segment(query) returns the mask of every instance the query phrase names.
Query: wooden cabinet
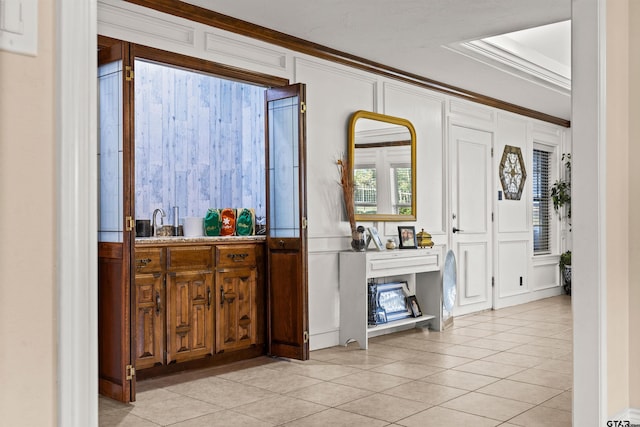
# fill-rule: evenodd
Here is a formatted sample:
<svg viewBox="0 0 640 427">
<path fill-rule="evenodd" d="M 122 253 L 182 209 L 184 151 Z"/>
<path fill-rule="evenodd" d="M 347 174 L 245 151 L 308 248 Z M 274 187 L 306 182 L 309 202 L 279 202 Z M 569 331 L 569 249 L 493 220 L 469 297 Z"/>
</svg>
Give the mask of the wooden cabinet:
<svg viewBox="0 0 640 427">
<path fill-rule="evenodd" d="M 178 362 L 199 358 L 213 354 L 213 313 L 211 305 L 213 286 L 213 261 L 212 250 L 210 246 L 197 246 L 193 247 L 167 247 L 167 363 Z"/>
<path fill-rule="evenodd" d="M 135 310 L 133 314 L 136 339 L 135 346 L 135 368 L 142 369 L 163 364 L 164 342 L 164 295 L 163 250 L 159 248 L 145 248 L 136 251 L 135 255 L 134 300 L 134 306 Z"/>
<path fill-rule="evenodd" d="M 216 353 L 247 348 L 257 343 L 258 317 L 257 297 L 258 293 L 257 282 L 256 247 L 247 245 L 230 247 L 221 246 L 216 248 Z"/>
<path fill-rule="evenodd" d="M 213 273 L 209 271 L 187 272 L 168 272 L 167 277 L 167 363 L 191 360 L 213 354 L 213 311 L 211 306 L 212 302 Z"/>
<path fill-rule="evenodd" d="M 252 348 L 252 353 L 258 351 L 256 344 L 264 344 L 264 294 L 259 283 L 264 261 L 262 243 L 213 244 L 140 246 L 135 249 L 134 303 L 133 326 L 135 333 L 135 366 L 138 370 L 150 368 L 162 369 L 170 369 L 172 364 L 200 360 L 223 353 Z"/>
</svg>

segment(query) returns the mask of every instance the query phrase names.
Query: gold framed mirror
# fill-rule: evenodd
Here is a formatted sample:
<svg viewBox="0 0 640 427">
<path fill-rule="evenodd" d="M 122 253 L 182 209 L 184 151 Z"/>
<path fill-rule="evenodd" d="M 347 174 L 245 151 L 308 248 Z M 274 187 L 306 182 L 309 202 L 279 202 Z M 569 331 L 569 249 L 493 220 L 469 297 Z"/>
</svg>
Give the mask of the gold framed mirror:
<svg viewBox="0 0 640 427">
<path fill-rule="evenodd" d="M 349 123 L 349 167 L 354 179 L 354 204 L 356 221 L 416 221 L 416 134 L 413 125 L 406 119 L 360 110 L 352 114 Z"/>
</svg>

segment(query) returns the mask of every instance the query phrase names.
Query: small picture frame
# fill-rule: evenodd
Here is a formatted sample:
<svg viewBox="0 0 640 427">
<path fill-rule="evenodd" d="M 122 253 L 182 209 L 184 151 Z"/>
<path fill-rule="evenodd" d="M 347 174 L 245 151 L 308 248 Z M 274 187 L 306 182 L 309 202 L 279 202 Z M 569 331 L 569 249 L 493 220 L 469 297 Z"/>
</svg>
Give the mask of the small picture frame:
<svg viewBox="0 0 640 427">
<path fill-rule="evenodd" d="M 413 317 L 418 317 L 422 316 L 422 313 L 415 295 L 412 295 L 407 297 L 407 304 L 410 309 L 412 313 Z"/>
<path fill-rule="evenodd" d="M 376 325 L 380 324 L 384 324 L 387 323 L 387 317 L 386 312 L 385 310 L 381 308 L 377 308 L 375 311 L 375 323 Z"/>
<path fill-rule="evenodd" d="M 376 228 L 374 227 L 368 227 L 368 231 L 370 238 L 373 242 L 376 248 L 376 249 L 380 251 L 385 250 L 385 247 L 380 237 Z"/>
<path fill-rule="evenodd" d="M 398 226 L 399 244 L 399 249 L 417 249 L 417 240 L 414 226 Z"/>
</svg>

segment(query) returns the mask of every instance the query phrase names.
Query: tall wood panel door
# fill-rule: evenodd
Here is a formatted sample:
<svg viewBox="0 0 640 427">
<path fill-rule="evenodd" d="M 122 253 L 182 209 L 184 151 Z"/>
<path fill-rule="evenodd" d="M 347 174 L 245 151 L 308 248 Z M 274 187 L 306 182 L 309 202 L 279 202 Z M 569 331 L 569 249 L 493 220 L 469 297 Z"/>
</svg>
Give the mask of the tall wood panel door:
<svg viewBox="0 0 640 427">
<path fill-rule="evenodd" d="M 309 358 L 308 309 L 308 289 L 306 207 L 305 84 L 297 84 L 292 86 L 266 90 L 266 105 L 267 199 L 267 250 L 268 352 L 272 355 L 305 360 Z"/>
<path fill-rule="evenodd" d="M 492 201 L 491 197 L 492 181 L 491 153 L 493 138 L 492 133 L 453 125 L 450 130 L 452 169 L 451 185 L 452 185 L 451 217 L 452 230 L 451 239 L 458 266 L 457 279 L 457 289 L 458 300 L 454 312 L 456 316 L 493 307 L 492 268 Z"/>
<path fill-rule="evenodd" d="M 99 36 L 98 69 L 99 112 L 99 170 L 98 291 L 98 339 L 99 393 L 122 402 L 135 401 L 135 379 L 134 358 L 131 343 L 135 335 L 130 318 L 132 301 L 131 294 L 131 264 L 133 237 L 132 177 L 132 115 L 131 102 L 133 94 L 131 60 L 128 44 Z"/>
</svg>

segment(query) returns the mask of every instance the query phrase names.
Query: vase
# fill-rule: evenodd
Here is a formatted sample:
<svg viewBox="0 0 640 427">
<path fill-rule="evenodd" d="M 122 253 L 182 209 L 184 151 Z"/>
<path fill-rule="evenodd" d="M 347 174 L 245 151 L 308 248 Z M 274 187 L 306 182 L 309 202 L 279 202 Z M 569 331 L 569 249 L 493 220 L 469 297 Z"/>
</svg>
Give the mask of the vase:
<svg viewBox="0 0 640 427">
<path fill-rule="evenodd" d="M 571 265 L 565 265 L 563 268 L 562 272 L 562 276 L 564 285 L 564 289 L 567 295 L 571 295 Z"/>
<path fill-rule="evenodd" d="M 352 231 L 352 237 L 351 246 L 352 250 L 357 251 L 366 251 L 366 242 L 365 238 L 364 227 L 359 226 L 356 231 Z"/>
</svg>

